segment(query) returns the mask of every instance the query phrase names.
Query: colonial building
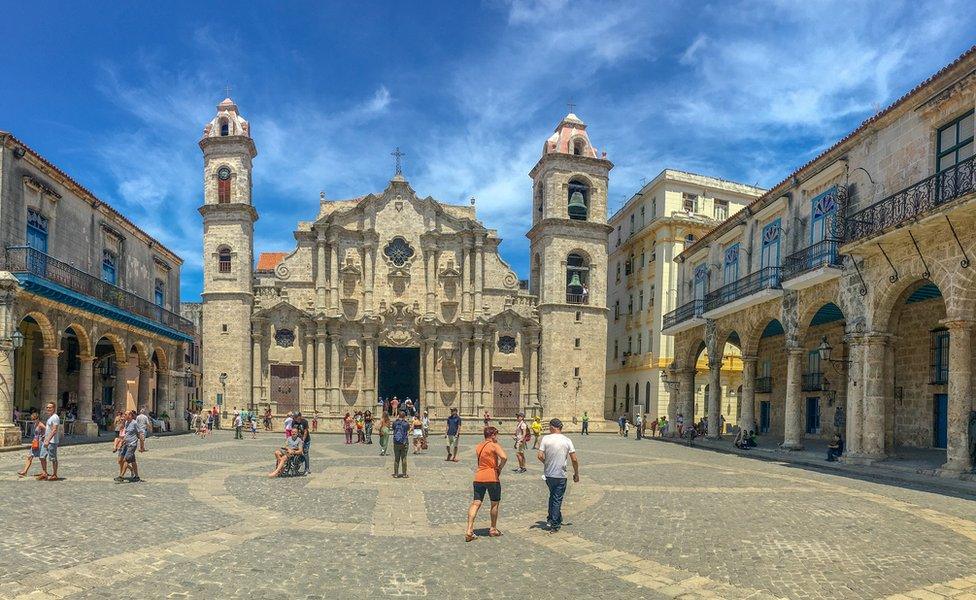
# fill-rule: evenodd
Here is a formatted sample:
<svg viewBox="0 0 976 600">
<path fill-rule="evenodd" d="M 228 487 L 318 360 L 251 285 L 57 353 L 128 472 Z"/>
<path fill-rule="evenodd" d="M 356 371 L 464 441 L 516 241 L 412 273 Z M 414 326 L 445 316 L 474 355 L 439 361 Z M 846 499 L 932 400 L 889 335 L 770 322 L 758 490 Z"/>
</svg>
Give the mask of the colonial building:
<svg viewBox="0 0 976 600">
<path fill-rule="evenodd" d="M 976 248 L 976 175 L 973 156 L 974 112 L 976 105 L 976 52 L 973 48 L 795 172 L 679 255 L 679 306 L 664 317 L 665 333 L 676 334 L 669 415 L 692 410 L 691 385 L 699 355 L 730 341 L 741 348 L 744 372 L 741 425 L 780 437 L 785 448 L 802 448 L 807 440 L 842 433 L 849 460 L 876 460 L 896 455 L 904 448 L 945 449 L 943 473 L 955 474 L 972 469 L 973 393 L 973 328 L 976 317 L 976 268 L 971 264 Z M 709 397 L 708 414 L 718 416 L 723 402 L 716 385 Z M 714 366 L 709 376 L 719 378 Z"/>
<path fill-rule="evenodd" d="M 178 428 L 182 422 L 182 382 L 183 344 L 192 338 L 192 325 L 178 315 L 181 259 L 122 215 L 13 135 L 0 131 L 0 235 L 4 248 L 0 293 L 0 445 L 20 443 L 20 425 L 11 422 L 14 408 L 28 413 L 52 402 L 78 418 L 66 428 L 74 434 L 97 435 L 96 420 L 117 409 L 143 407 L 169 417 Z"/>
<path fill-rule="evenodd" d="M 203 357 L 201 353 L 202 311 L 202 304 L 198 302 L 182 302 L 180 309 L 181 316 L 189 321 L 193 326 L 194 333 L 192 342 L 185 343 L 184 364 L 186 405 L 195 409 L 202 408 L 201 383 Z"/>
<path fill-rule="evenodd" d="M 454 407 L 465 415 L 513 416 L 518 409 L 560 416 L 602 412 L 606 326 L 606 197 L 610 162 L 592 147 L 583 122 L 569 114 L 544 144 L 540 160 L 532 170 L 531 288 L 523 291 L 514 272 L 498 255 L 499 236 L 476 219 L 475 205 L 453 205 L 417 195 L 398 168 L 384 191 L 344 200 L 321 199 L 318 212 L 295 229 L 296 248 L 288 252 L 262 254 L 252 269 L 253 225 L 259 214 L 252 198 L 251 173 L 257 150 L 249 125 L 229 98 L 221 102 L 200 143 L 204 156 L 204 278 L 202 343 L 206 356 L 203 366 L 203 395 L 207 402 L 272 409 L 276 414 L 298 409 L 326 417 L 375 406 L 379 398 L 411 398 L 442 418 Z"/>
<path fill-rule="evenodd" d="M 661 333 L 662 315 L 674 308 L 678 290 L 674 257 L 704 234 L 759 196 L 764 190 L 752 186 L 667 168 L 636 192 L 611 218 L 608 306 L 611 310 L 607 358 L 606 410 L 609 415 L 632 414 L 638 405 L 651 419 L 667 413 L 668 394 L 661 382 L 661 373 L 674 359 L 672 338 Z M 731 422 L 737 415 L 736 399 L 741 382 L 741 366 L 738 349 L 729 343 L 722 351 L 721 385 L 727 405 L 725 415 Z M 697 367 L 701 376 L 696 382 L 696 403 L 705 403 L 707 385 L 707 360 L 703 354 Z"/>
</svg>

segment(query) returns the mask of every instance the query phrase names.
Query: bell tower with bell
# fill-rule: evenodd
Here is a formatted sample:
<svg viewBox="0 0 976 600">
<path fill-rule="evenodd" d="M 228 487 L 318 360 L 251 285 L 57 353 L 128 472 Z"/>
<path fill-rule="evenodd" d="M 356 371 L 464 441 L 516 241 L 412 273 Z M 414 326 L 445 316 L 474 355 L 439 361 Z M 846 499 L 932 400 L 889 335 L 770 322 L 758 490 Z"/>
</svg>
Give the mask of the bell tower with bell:
<svg viewBox="0 0 976 600">
<path fill-rule="evenodd" d="M 541 158 L 530 173 L 533 183 L 532 227 L 527 234 L 530 244 L 530 292 L 537 296 L 541 330 L 539 354 L 539 402 L 545 417 L 560 417 L 570 431 L 573 417 L 579 419 L 587 411 L 592 428 L 604 419 L 608 309 L 606 305 L 608 240 L 611 229 L 607 223 L 607 196 L 609 173 L 613 166 L 603 152 L 600 156 L 590 142 L 584 122 L 570 111 L 543 145 Z"/>
</svg>

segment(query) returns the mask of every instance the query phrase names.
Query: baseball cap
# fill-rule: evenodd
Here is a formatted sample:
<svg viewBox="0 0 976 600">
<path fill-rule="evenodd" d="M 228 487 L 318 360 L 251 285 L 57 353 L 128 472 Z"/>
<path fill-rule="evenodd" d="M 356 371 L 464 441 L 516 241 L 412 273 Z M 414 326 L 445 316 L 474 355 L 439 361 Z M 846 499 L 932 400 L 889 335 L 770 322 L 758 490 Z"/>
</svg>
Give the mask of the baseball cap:
<svg viewBox="0 0 976 600">
<path fill-rule="evenodd" d="M 556 418 L 554 418 L 549 421 L 549 426 L 554 428 L 561 429 L 562 429 L 563 425 L 560 419 Z"/>
</svg>

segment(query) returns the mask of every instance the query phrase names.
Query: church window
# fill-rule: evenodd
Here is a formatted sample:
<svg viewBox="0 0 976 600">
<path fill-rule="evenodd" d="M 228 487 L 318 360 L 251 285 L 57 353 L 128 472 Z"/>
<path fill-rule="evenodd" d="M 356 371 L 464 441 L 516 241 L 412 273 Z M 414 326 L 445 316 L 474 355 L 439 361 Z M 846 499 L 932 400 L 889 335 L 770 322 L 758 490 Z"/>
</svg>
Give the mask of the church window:
<svg viewBox="0 0 976 600">
<path fill-rule="evenodd" d="M 48 219 L 43 216 L 38 212 L 33 210 L 28 210 L 27 215 L 27 225 L 26 229 L 27 245 L 31 248 L 38 251 L 47 253 L 48 224 Z"/>
<path fill-rule="evenodd" d="M 229 121 L 225 118 L 220 119 L 220 136 L 229 136 Z"/>
<path fill-rule="evenodd" d="M 284 348 L 292 347 L 295 340 L 295 336 L 293 331 L 289 329 L 278 329 L 275 334 L 275 341 L 277 346 Z"/>
<path fill-rule="evenodd" d="M 683 200 L 683 210 L 687 212 L 692 213 L 696 211 L 698 197 L 694 194 L 684 193 L 682 194 Z"/>
<path fill-rule="evenodd" d="M 575 316 L 576 323 L 577 322 L 581 322 L 582 318 L 582 312 L 580 311 L 576 311 Z"/>
<path fill-rule="evenodd" d="M 504 354 L 511 354 L 515 352 L 516 346 L 516 339 L 511 336 L 500 336 L 497 343 L 499 351 Z"/>
<path fill-rule="evenodd" d="M 579 220 L 586 220 L 588 215 L 588 200 L 589 188 L 584 183 L 574 180 L 569 182 L 568 187 L 568 213 L 570 219 Z"/>
<path fill-rule="evenodd" d="M 589 267 L 582 255 L 576 253 L 572 253 L 567 256 L 566 279 L 566 286 L 567 302 L 575 304 L 588 304 L 588 279 Z"/>
<path fill-rule="evenodd" d="M 574 377 L 579 377 L 580 369 L 579 367 L 574 367 Z"/>
<path fill-rule="evenodd" d="M 580 348 L 581 346 L 581 338 L 578 338 L 578 337 L 574 339 L 574 345 L 576 348 Z"/>
<path fill-rule="evenodd" d="M 157 278 L 154 283 L 154 301 L 157 306 L 163 307 L 165 302 L 165 284 L 163 280 Z"/>
<path fill-rule="evenodd" d="M 222 324 L 222 331 L 223 333 L 227 333 L 228 331 L 228 325 L 226 324 Z"/>
<path fill-rule="evenodd" d="M 409 259 L 414 255 L 414 251 L 404 238 L 398 236 L 390 240 L 382 252 L 395 266 L 400 267 L 404 266 Z"/>
<path fill-rule="evenodd" d="M 102 280 L 112 285 L 116 285 L 117 277 L 117 255 L 109 249 L 103 249 L 102 270 Z"/>
<path fill-rule="evenodd" d="M 231 273 L 231 250 L 227 248 L 223 248 L 218 251 L 218 265 L 220 273 Z"/>
<path fill-rule="evenodd" d="M 714 215 L 716 220 L 724 221 L 728 216 L 729 208 L 728 201 L 719 199 L 714 199 Z"/>
</svg>

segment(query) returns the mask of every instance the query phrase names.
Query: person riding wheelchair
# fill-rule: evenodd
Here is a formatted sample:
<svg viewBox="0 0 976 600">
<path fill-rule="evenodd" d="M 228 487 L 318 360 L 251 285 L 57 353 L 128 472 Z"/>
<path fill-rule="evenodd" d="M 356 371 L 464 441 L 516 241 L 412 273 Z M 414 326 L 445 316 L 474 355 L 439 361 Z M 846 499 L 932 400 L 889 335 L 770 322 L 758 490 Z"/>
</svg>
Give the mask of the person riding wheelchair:
<svg viewBox="0 0 976 600">
<path fill-rule="evenodd" d="M 274 470 L 269 473 L 269 477 L 290 476 L 295 476 L 302 472 L 301 467 L 304 463 L 302 439 L 300 438 L 296 429 L 286 441 L 286 446 L 275 450 L 276 466 Z"/>
</svg>

